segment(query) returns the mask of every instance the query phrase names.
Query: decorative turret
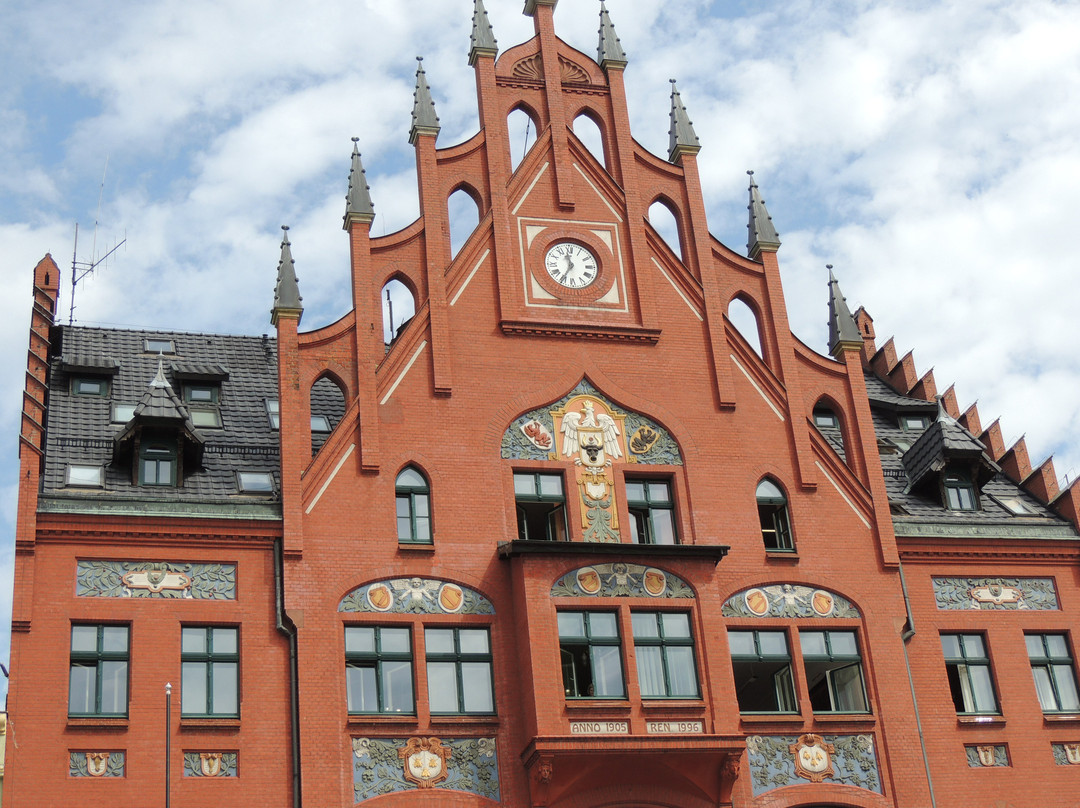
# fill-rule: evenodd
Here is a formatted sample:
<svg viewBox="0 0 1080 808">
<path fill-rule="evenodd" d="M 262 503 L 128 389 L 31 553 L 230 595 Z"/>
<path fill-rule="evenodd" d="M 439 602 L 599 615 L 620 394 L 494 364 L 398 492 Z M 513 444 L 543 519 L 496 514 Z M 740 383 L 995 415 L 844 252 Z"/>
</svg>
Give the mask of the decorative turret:
<svg viewBox="0 0 1080 808">
<path fill-rule="evenodd" d="M 347 205 L 344 217 L 343 229 L 347 229 L 355 221 L 371 223 L 375 216 L 364 169 L 362 165 L 361 158 L 357 145 L 359 138 L 353 137 L 352 161 L 349 176 L 349 187 L 347 195 Z"/>
<path fill-rule="evenodd" d="M 426 75 L 422 65 L 423 57 L 417 56 L 418 65 L 416 75 L 416 87 L 414 93 L 414 106 L 412 114 L 412 125 L 410 133 L 410 143 L 416 144 L 417 137 L 425 134 L 437 136 L 440 130 L 439 119 L 435 111 L 434 103 L 426 79 Z"/>
<path fill-rule="evenodd" d="M 781 244 L 780 240 L 755 181 L 752 169 L 746 172 L 750 176 L 748 209 L 749 213 L 747 250 L 749 259 L 756 260 L 763 251 L 776 252 Z"/>
<path fill-rule="evenodd" d="M 299 322 L 303 314 L 302 299 L 299 293 L 298 284 L 291 252 L 291 246 L 287 234 L 289 227 L 282 225 L 283 234 L 275 294 L 274 306 L 271 312 L 271 322 L 276 326 L 280 317 L 289 317 L 294 318 Z"/>
<path fill-rule="evenodd" d="M 473 65 L 480 56 L 496 57 L 498 53 L 497 41 L 494 35 L 483 0 L 474 0 L 473 26 L 470 41 L 469 64 Z"/>
<path fill-rule="evenodd" d="M 620 67 L 626 67 L 627 59 L 613 25 L 604 1 L 601 1 L 598 55 L 597 60 L 605 71 L 609 66 Z"/>
<path fill-rule="evenodd" d="M 831 264 L 826 266 L 829 270 L 829 351 L 832 356 L 837 357 L 845 350 L 861 350 L 863 346 L 863 339 L 846 303 L 846 299 L 841 293 L 838 282 L 834 275 Z M 752 195 L 756 187 L 751 184 Z"/>
<path fill-rule="evenodd" d="M 696 155 L 700 150 L 700 144 L 676 86 L 676 79 L 669 79 L 672 86 L 669 137 L 669 162 L 676 162 L 683 154 Z"/>
</svg>

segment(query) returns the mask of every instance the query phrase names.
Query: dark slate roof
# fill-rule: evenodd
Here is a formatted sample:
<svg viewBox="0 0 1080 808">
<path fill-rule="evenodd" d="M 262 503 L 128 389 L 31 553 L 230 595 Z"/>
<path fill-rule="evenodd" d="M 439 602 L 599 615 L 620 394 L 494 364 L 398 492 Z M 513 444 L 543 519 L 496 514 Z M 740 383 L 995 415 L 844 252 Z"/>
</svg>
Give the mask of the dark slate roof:
<svg viewBox="0 0 1080 808">
<path fill-rule="evenodd" d="M 885 382 L 875 375 L 871 374 L 865 375 L 868 398 L 872 407 L 881 407 L 895 411 L 916 414 L 936 415 L 937 411 L 936 403 L 899 394 Z"/>
<path fill-rule="evenodd" d="M 280 490 L 278 436 L 268 420 L 265 400 L 277 398 L 276 341 L 270 338 L 171 332 L 133 331 L 62 326 L 54 330 L 61 354 L 52 359 L 43 496 L 119 501 L 249 503 L 261 498 L 238 493 L 237 471 L 269 472 L 275 477 L 275 490 Z M 142 415 L 162 418 L 183 417 L 183 423 L 203 440 L 201 468 L 186 468 L 182 487 L 140 487 L 132 484 L 132 456 L 113 463 L 114 442 L 131 424 L 112 423 L 113 404 L 142 407 Z M 181 380 L 173 376 L 172 367 L 229 370 L 220 384 L 219 410 L 222 428 L 192 427 L 188 413 L 198 405 L 183 405 Z M 119 362 L 118 372 L 111 379 L 108 397 L 73 395 L 64 356 L 114 356 Z M 69 464 L 104 465 L 106 482 L 103 489 L 66 487 L 66 469 Z M 153 386 L 161 356 L 144 351 L 146 339 L 173 339 L 176 352 L 162 363 L 167 387 Z"/>
<path fill-rule="evenodd" d="M 979 487 L 1001 470 L 989 457 L 982 443 L 961 425 L 946 414 L 941 413 L 936 421 L 927 428 L 903 456 L 902 461 L 909 480 L 909 487 L 914 490 L 951 464 L 958 464 L 971 473 L 974 482 Z"/>
</svg>

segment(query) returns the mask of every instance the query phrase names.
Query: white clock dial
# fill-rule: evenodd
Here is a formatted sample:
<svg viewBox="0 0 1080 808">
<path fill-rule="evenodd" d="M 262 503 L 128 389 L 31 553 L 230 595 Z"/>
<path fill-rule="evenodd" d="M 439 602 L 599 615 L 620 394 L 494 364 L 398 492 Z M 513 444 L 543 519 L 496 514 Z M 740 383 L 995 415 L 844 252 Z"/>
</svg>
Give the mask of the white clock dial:
<svg viewBox="0 0 1080 808">
<path fill-rule="evenodd" d="M 545 269 L 555 282 L 567 288 L 586 288 L 598 278 L 598 265 L 595 257 L 588 249 L 576 243 L 570 242 L 559 242 L 549 248 L 545 256 Z"/>
</svg>

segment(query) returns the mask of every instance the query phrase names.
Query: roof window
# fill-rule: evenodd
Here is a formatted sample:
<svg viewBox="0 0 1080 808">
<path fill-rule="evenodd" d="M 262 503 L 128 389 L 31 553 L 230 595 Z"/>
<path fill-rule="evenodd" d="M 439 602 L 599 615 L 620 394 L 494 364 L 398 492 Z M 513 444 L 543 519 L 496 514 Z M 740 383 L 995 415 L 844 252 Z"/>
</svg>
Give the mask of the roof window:
<svg viewBox="0 0 1080 808">
<path fill-rule="evenodd" d="M 311 418 L 311 432 L 331 432 L 331 425 L 328 417 L 321 415 L 313 415 Z"/>
<path fill-rule="evenodd" d="M 279 401 L 276 399 L 265 399 L 266 410 L 271 427 L 276 430 L 280 428 L 280 410 Z"/>
<path fill-rule="evenodd" d="M 241 493 L 260 494 L 272 494 L 274 490 L 272 475 L 268 472 L 237 472 L 238 489 Z"/>
<path fill-rule="evenodd" d="M 110 391 L 110 383 L 108 379 L 82 376 L 77 376 L 72 379 L 71 386 L 71 392 L 76 395 L 107 397 Z"/>
<path fill-rule="evenodd" d="M 67 467 L 66 480 L 66 485 L 70 487 L 97 488 L 102 488 L 104 484 L 104 467 L 99 465 L 84 465 L 72 464 Z"/>
<path fill-rule="evenodd" d="M 161 338 L 147 338 L 144 342 L 144 348 L 146 352 L 157 354 L 176 354 L 173 340 Z"/>
<path fill-rule="evenodd" d="M 196 427 L 211 428 L 221 428 L 222 422 L 220 413 L 215 409 L 196 409 L 192 408 L 189 412 L 192 424 Z"/>
<path fill-rule="evenodd" d="M 813 418 L 815 425 L 819 428 L 827 428 L 838 429 L 840 426 L 838 418 L 833 410 L 827 407 L 821 406 L 813 408 Z"/>
<path fill-rule="evenodd" d="M 906 431 L 921 431 L 927 428 L 931 419 L 925 415 L 901 415 L 899 419 L 900 427 Z"/>
<path fill-rule="evenodd" d="M 1027 503 L 1019 497 L 996 497 L 991 497 L 1013 515 L 1024 516 L 1036 515 L 1036 511 Z"/>
<path fill-rule="evenodd" d="M 112 423 L 125 424 L 129 422 L 134 416 L 136 405 L 129 403 L 114 403 L 112 409 L 112 414 L 111 419 Z"/>
</svg>

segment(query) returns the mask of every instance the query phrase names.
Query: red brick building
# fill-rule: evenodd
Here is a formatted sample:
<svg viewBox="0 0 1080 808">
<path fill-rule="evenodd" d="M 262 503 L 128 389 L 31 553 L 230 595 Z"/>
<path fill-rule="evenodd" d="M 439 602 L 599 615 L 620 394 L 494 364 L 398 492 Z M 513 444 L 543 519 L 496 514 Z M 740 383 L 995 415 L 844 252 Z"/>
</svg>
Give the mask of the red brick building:
<svg viewBox="0 0 1080 808">
<path fill-rule="evenodd" d="M 412 126 L 422 216 L 402 232 L 372 237 L 374 211 L 355 147 L 344 223 L 351 245 L 352 308 L 335 324 L 307 333 L 289 240 L 284 238 L 272 313 L 277 339 L 55 326 L 58 269 L 48 256 L 37 266 L 23 424 L 10 704 L 19 747 L 9 747 L 5 797 L 13 805 L 238 805 L 666 806 L 701 807 L 1075 805 L 1080 788 L 1080 698 L 1077 694 L 1078 488 L 1059 491 L 1050 461 L 1032 470 L 1023 442 L 1006 449 L 996 423 L 987 428 L 888 343 L 878 350 L 871 317 L 850 311 L 830 277 L 828 357 L 791 335 L 782 294 L 778 237 L 752 178 L 746 256 L 709 235 L 697 167 L 698 140 L 673 86 L 669 155 L 650 155 L 631 138 L 622 79 L 627 62 L 605 9 L 596 61 L 555 36 L 555 0 L 528 0 L 537 36 L 500 54 L 481 1 L 477 0 L 469 61 L 476 71 L 480 132 L 444 150 L 427 77 L 419 68 Z M 414 295 L 416 315 L 383 345 L 380 291 L 395 279 Z M 462 189 L 477 203 L 479 225 L 452 254 L 446 199 Z M 539 137 L 513 169 L 506 118 L 523 110 Z M 648 221 L 654 202 L 671 210 L 679 233 L 674 249 Z M 728 318 L 735 301 L 752 311 L 758 330 L 747 339 Z M 601 132 L 600 158 L 574 132 L 583 116 Z"/>
</svg>

